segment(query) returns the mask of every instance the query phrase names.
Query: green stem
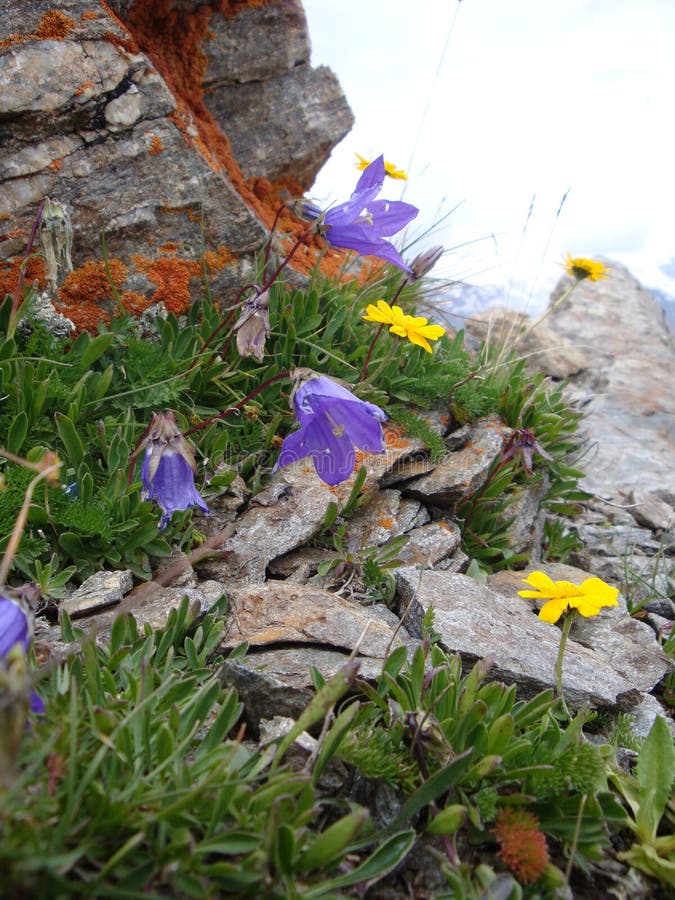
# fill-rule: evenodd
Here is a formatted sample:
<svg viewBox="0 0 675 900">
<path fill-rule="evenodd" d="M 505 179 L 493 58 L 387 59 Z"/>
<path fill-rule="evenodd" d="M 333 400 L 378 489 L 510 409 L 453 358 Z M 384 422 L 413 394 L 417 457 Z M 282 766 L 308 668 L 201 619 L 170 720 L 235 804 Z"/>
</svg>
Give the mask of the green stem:
<svg viewBox="0 0 675 900">
<path fill-rule="evenodd" d="M 556 687 L 557 694 L 565 714 L 571 719 L 570 713 L 564 698 L 562 682 L 562 677 L 564 653 L 571 626 L 578 613 L 577 610 L 569 609 L 565 614 L 560 640 L 558 654 L 554 670 Z"/>
</svg>

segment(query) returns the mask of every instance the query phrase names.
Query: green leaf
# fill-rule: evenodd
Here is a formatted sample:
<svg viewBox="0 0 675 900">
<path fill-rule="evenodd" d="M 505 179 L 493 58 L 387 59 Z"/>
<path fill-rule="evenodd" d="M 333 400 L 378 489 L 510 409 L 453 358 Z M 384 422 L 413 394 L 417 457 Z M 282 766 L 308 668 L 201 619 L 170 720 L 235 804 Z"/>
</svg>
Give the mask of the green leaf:
<svg viewBox="0 0 675 900">
<path fill-rule="evenodd" d="M 97 336 L 90 340 L 79 361 L 80 370 L 88 369 L 92 363 L 101 357 L 108 349 L 114 338 L 114 333 L 105 333 Z"/>
<path fill-rule="evenodd" d="M 54 417 L 57 430 L 65 449 L 67 461 L 73 468 L 77 469 L 83 461 L 85 454 L 85 449 L 81 439 L 72 421 L 68 417 L 61 413 L 57 412 Z"/>
<path fill-rule="evenodd" d="M 640 809 L 636 817 L 643 839 L 654 838 L 660 821 L 671 793 L 675 772 L 675 749 L 672 736 L 665 720 L 662 716 L 657 716 L 640 751 L 636 771 L 638 781 L 640 786 L 641 800 Z"/>
<path fill-rule="evenodd" d="M 317 886 L 305 891 L 304 896 L 307 900 L 314 900 L 337 888 L 342 888 L 375 878 L 381 878 L 397 867 L 408 854 L 416 842 L 416 833 L 412 828 L 398 833 L 389 838 L 379 847 L 362 863 L 346 875 L 324 882 Z"/>
<path fill-rule="evenodd" d="M 351 660 L 334 675 L 326 683 L 315 695 L 289 731 L 279 743 L 273 762 L 273 767 L 277 766 L 288 749 L 300 734 L 325 717 L 330 709 L 348 690 L 356 677 L 360 663 L 355 660 Z"/>
<path fill-rule="evenodd" d="M 20 453 L 28 431 L 28 417 L 25 411 L 20 411 L 14 418 L 11 423 L 7 434 L 6 443 L 6 447 L 11 453 L 18 454 Z"/>
<path fill-rule="evenodd" d="M 303 872 L 337 863 L 347 845 L 352 842 L 369 817 L 368 809 L 361 808 L 351 813 L 346 815 L 327 828 L 300 857 L 296 865 L 297 870 Z"/>
<path fill-rule="evenodd" d="M 461 804 L 453 804 L 446 807 L 437 814 L 428 825 L 426 831 L 431 834 L 448 835 L 455 834 L 463 824 L 467 815 L 467 811 L 465 806 Z"/>
</svg>

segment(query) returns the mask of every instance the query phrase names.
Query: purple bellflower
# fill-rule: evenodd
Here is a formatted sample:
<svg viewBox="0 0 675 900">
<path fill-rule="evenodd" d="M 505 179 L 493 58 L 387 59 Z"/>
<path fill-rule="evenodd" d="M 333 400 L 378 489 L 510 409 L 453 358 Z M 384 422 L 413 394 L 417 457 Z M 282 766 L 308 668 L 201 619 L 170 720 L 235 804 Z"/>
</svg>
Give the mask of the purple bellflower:
<svg viewBox="0 0 675 900">
<path fill-rule="evenodd" d="M 194 476 L 196 469 L 195 450 L 178 429 L 172 411 L 161 413 L 154 413 L 146 437 L 141 445 L 146 447 L 141 474 L 143 499 L 150 499 L 156 502 L 162 511 L 159 528 L 165 528 L 174 512 L 197 505 L 205 512 L 209 511 L 205 502 L 195 487 Z"/>
<path fill-rule="evenodd" d="M 514 431 L 505 450 L 502 455 L 502 460 L 505 462 L 520 455 L 524 469 L 528 475 L 533 475 L 533 470 L 532 465 L 534 452 L 538 453 L 546 460 L 552 461 L 553 457 L 545 450 L 537 440 L 533 432 L 529 429 L 523 428 Z"/>
<path fill-rule="evenodd" d="M 378 406 L 357 398 L 347 389 L 330 378 L 305 369 L 295 369 L 292 375 L 294 383 L 291 400 L 299 421 L 300 429 L 286 436 L 274 471 L 308 456 L 312 459 L 316 472 L 325 483 L 334 486 L 349 478 L 354 470 L 356 459 L 355 446 L 372 453 L 385 452 L 381 422 L 388 417 Z"/>
<path fill-rule="evenodd" d="M 404 228 L 420 211 L 413 205 L 400 201 L 375 200 L 383 185 L 386 174 L 383 156 L 379 156 L 364 170 L 349 200 L 323 212 L 311 203 L 302 203 L 302 216 L 316 221 L 318 232 L 334 247 L 354 250 L 362 255 L 378 257 L 410 273 L 411 269 L 390 242 L 386 240 Z"/>
<path fill-rule="evenodd" d="M 19 602 L 4 596 L 0 595 L 0 663 L 5 663 L 10 652 L 18 644 L 23 654 L 27 654 L 32 638 L 32 632 L 31 621 Z M 30 699 L 30 708 L 32 712 L 40 714 L 44 712 L 44 703 L 36 692 L 32 691 Z"/>
</svg>

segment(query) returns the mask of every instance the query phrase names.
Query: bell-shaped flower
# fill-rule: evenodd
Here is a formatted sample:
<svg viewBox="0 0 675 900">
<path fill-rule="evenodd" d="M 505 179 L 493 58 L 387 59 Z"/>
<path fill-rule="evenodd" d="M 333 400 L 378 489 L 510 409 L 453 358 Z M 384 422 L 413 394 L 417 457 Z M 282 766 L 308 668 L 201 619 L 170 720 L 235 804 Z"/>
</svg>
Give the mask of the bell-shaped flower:
<svg viewBox="0 0 675 900">
<path fill-rule="evenodd" d="M 20 603 L 13 599 L 0 595 L 0 666 L 7 663 L 10 652 L 18 645 L 22 654 L 27 654 L 32 638 L 31 620 Z M 44 713 L 44 704 L 36 692 L 32 691 L 30 697 L 30 708 L 33 713 Z"/>
<path fill-rule="evenodd" d="M 143 499 L 150 499 L 156 502 L 162 511 L 159 528 L 163 529 L 168 523 L 173 513 L 178 510 L 185 510 L 195 505 L 208 512 L 208 507 L 195 487 L 194 474 L 196 470 L 195 450 L 178 429 L 172 411 L 161 413 L 154 413 L 146 436 L 140 446 L 146 448 L 141 474 Z"/>
<path fill-rule="evenodd" d="M 259 362 L 263 361 L 264 348 L 266 340 L 270 333 L 269 318 L 269 292 L 265 291 L 245 301 L 238 320 L 234 327 L 236 334 L 236 344 L 239 355 L 244 358 L 253 355 Z"/>
<path fill-rule="evenodd" d="M 375 200 L 382 188 L 386 174 L 384 159 L 382 155 L 367 166 L 363 172 L 350 199 L 323 212 L 317 207 L 309 203 L 303 203 L 302 216 L 316 221 L 318 232 L 334 247 L 353 250 L 362 255 L 378 257 L 408 272 L 412 271 L 391 243 L 385 239 L 401 231 L 420 211 L 412 205 L 401 201 Z"/>
<path fill-rule="evenodd" d="M 384 443 L 381 423 L 388 417 L 377 405 L 356 398 L 349 390 L 330 378 L 305 369 L 296 369 L 293 374 L 294 385 L 291 400 L 301 428 L 286 437 L 274 471 L 309 456 L 319 477 L 327 484 L 334 486 L 349 478 L 354 470 L 356 459 L 355 447 L 373 453 L 384 453 Z"/>
</svg>

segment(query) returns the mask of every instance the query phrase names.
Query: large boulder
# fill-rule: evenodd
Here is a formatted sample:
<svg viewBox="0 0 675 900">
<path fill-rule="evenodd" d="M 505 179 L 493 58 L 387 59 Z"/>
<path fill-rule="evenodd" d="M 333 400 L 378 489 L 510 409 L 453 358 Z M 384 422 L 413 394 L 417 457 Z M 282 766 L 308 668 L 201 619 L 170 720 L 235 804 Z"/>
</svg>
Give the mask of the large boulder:
<svg viewBox="0 0 675 900">
<path fill-rule="evenodd" d="M 204 4 L 152 0 L 100 3 L 96 0 L 63 0 L 55 11 L 38 0 L 0 0 L 0 223 L 0 295 L 14 290 L 33 223 L 45 196 L 64 203 L 72 223 L 72 273 L 59 271 L 57 305 L 80 328 L 93 328 L 111 315 L 117 305 L 109 275 L 125 307 L 136 314 L 161 301 L 168 310 L 181 314 L 203 290 L 205 277 L 215 298 L 231 298 L 248 279 L 253 255 L 264 243 L 282 192 L 302 192 L 353 120 L 333 74 L 309 68 L 306 23 L 299 2 Z M 27 269 L 28 278 L 46 282 L 45 262 L 35 256 Z M 266 95 L 265 103 L 249 96 L 253 84 Z M 102 264 L 101 233 L 105 232 L 108 266 Z M 230 127 L 236 144 L 233 155 L 228 135 Z M 241 151 L 244 176 L 236 156 Z"/>
</svg>

